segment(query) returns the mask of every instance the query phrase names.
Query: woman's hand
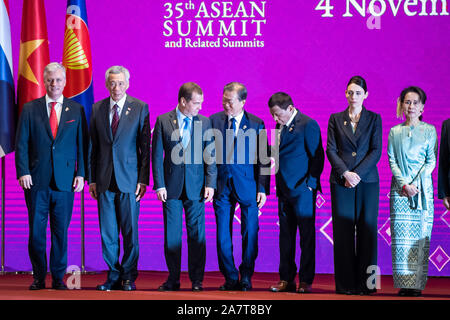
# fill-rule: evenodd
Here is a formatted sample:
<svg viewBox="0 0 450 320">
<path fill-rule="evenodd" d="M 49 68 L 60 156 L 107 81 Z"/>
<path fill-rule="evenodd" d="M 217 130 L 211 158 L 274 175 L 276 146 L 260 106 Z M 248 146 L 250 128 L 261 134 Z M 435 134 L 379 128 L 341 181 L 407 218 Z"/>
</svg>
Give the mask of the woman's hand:
<svg viewBox="0 0 450 320">
<path fill-rule="evenodd" d="M 358 185 L 361 180 L 361 179 L 358 174 L 354 173 L 355 172 L 346 171 L 343 175 L 346 180 L 345 185 L 348 188 L 353 188 L 357 186 L 355 185 Z"/>
<path fill-rule="evenodd" d="M 416 195 L 419 191 L 417 187 L 415 185 L 411 184 L 409 185 L 407 185 L 403 186 L 403 195 L 405 196 L 412 197 Z"/>
</svg>

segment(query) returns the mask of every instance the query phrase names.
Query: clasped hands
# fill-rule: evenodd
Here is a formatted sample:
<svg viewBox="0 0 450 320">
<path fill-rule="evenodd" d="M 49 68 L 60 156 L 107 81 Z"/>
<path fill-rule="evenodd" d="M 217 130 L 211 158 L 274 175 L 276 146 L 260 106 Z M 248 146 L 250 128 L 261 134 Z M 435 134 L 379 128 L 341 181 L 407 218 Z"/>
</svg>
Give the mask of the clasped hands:
<svg viewBox="0 0 450 320">
<path fill-rule="evenodd" d="M 357 186 L 361 180 L 360 176 L 357 173 L 349 171 L 345 171 L 347 172 L 344 172 L 343 176 L 345 179 L 345 187 L 349 188 L 353 188 Z"/>
<path fill-rule="evenodd" d="M 144 184 L 138 183 L 137 186 L 135 193 L 136 197 L 136 202 L 138 202 L 142 199 L 146 192 L 146 185 Z M 94 198 L 96 201 L 98 197 L 98 195 L 96 187 L 96 183 L 91 183 L 89 186 L 89 192 L 92 198 Z"/>
</svg>

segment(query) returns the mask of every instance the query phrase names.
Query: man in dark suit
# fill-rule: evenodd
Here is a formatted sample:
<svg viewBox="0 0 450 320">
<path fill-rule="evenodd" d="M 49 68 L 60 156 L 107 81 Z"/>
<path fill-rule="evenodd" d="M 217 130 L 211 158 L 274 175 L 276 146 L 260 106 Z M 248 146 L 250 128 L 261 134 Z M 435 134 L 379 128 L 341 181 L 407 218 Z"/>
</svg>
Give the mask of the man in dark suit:
<svg viewBox="0 0 450 320">
<path fill-rule="evenodd" d="M 152 168 L 154 184 L 158 199 L 162 201 L 163 209 L 165 237 L 164 246 L 165 257 L 169 273 L 168 280 L 157 289 L 161 291 L 174 291 L 180 288 L 181 255 L 182 239 L 182 220 L 183 208 L 185 212 L 188 246 L 188 270 L 193 292 L 203 290 L 202 284 L 206 259 L 205 218 L 205 202 L 212 201 L 216 184 L 217 170 L 214 160 L 214 149 L 207 146 L 215 147 L 209 119 L 199 114 L 203 101 L 203 92 L 197 84 L 190 82 L 182 85 L 179 91 L 177 108 L 158 117 L 153 131 L 152 148 Z M 209 130 L 209 140 L 204 134 Z"/>
<path fill-rule="evenodd" d="M 98 200 L 99 219 L 102 244 L 103 257 L 109 268 L 107 280 L 104 284 L 97 286 L 97 290 L 106 291 L 113 289 L 122 289 L 126 291 L 136 290 L 135 281 L 138 275 L 137 266 L 139 253 L 138 234 L 138 218 L 140 206 L 140 200 L 144 196 L 149 180 L 150 152 L 150 134 L 148 105 L 142 101 L 127 95 L 126 91 L 129 86 L 129 73 L 127 69 L 121 66 L 113 66 L 106 71 L 106 84 L 111 96 L 98 102 L 93 107 L 90 122 L 90 131 L 91 139 L 89 189 L 91 196 Z M 121 264 L 119 262 L 120 249 L 119 242 L 119 231 L 122 231 L 124 252 Z"/>
<path fill-rule="evenodd" d="M 443 122 L 442 126 L 441 135 L 440 145 L 439 162 L 438 185 L 438 195 L 439 199 L 443 199 L 443 203 L 446 208 L 450 211 L 450 170 L 449 172 L 450 164 L 450 119 L 448 119 Z"/>
<path fill-rule="evenodd" d="M 66 84 L 65 67 L 57 63 L 51 63 L 44 68 L 44 83 L 47 94 L 43 97 L 25 104 L 21 113 L 17 130 L 15 159 L 17 175 L 20 185 L 24 190 L 29 218 L 29 244 L 28 248 L 33 270 L 33 282 L 29 290 L 44 289 L 47 270 L 46 243 L 46 232 L 48 216 L 50 216 L 51 241 L 50 264 L 50 269 L 52 276 L 52 288 L 59 290 L 68 289 L 62 280 L 67 268 L 67 235 L 73 209 L 74 193 L 82 191 L 84 186 L 84 180 L 87 164 L 87 154 L 88 140 L 87 125 L 84 110 L 80 104 L 63 97 L 63 91 Z"/>
<path fill-rule="evenodd" d="M 223 92 L 223 111 L 215 114 L 210 117 L 213 129 L 217 129 L 215 138 L 216 146 L 216 158 L 218 170 L 217 189 L 213 204 L 216 216 L 217 230 L 217 243 L 219 267 L 225 278 L 225 282 L 219 290 L 239 290 L 247 291 L 252 289 L 251 278 L 253 274 L 258 248 L 258 220 L 259 210 L 264 204 L 269 191 L 270 173 L 270 157 L 261 157 L 267 147 L 267 136 L 264 123 L 261 119 L 245 111 L 244 107 L 247 97 L 247 89 L 242 83 L 232 82 L 225 86 Z M 232 247 L 232 224 L 234 216 L 236 203 L 239 203 L 241 212 L 242 262 L 238 271 L 234 262 Z M 241 277 L 239 282 L 239 273 Z"/>
<path fill-rule="evenodd" d="M 324 152 L 322 144 L 320 129 L 316 121 L 303 114 L 293 106 L 293 102 L 290 96 L 282 92 L 273 94 L 268 103 L 272 115 L 277 124 L 277 128 L 280 132 L 278 152 L 279 165 L 276 174 L 276 187 L 278 202 L 280 232 L 279 236 L 280 258 L 280 280 L 278 284 L 271 286 L 270 290 L 274 292 L 295 292 L 296 288 L 295 278 L 297 271 L 295 260 L 297 226 L 300 233 L 300 243 L 301 253 L 299 275 L 299 286 L 297 292 L 302 293 L 310 293 L 315 273 L 315 203 L 317 191 L 321 191 L 320 178 L 324 165 Z"/>
</svg>

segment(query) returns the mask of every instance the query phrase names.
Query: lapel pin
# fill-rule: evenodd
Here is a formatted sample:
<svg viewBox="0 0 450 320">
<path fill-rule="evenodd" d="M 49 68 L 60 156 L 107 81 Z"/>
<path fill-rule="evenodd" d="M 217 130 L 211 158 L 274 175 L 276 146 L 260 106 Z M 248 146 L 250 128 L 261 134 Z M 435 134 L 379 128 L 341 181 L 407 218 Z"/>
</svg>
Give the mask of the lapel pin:
<svg viewBox="0 0 450 320">
<path fill-rule="evenodd" d="M 69 111 L 69 109 L 70 108 L 66 107 L 65 111 Z"/>
<path fill-rule="evenodd" d="M 344 121 L 344 125 L 347 126 L 347 121 Z"/>
<path fill-rule="evenodd" d="M 293 131 L 293 127 L 290 127 L 289 130 L 289 132 L 292 132 Z"/>
<path fill-rule="evenodd" d="M 126 115 L 130 114 L 129 113 L 128 109 L 125 114 Z"/>
<path fill-rule="evenodd" d="M 243 129 L 244 131 L 247 127 L 245 124 L 243 127 Z"/>
<path fill-rule="evenodd" d="M 173 123 L 176 124 L 176 120 L 173 120 Z"/>
</svg>

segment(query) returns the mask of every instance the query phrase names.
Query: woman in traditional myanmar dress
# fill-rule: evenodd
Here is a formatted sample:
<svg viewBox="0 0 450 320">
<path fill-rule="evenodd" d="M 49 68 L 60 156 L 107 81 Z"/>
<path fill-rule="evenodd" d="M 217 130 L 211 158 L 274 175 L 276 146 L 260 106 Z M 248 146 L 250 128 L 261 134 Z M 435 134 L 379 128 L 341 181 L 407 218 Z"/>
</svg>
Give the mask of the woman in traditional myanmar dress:
<svg viewBox="0 0 450 320">
<path fill-rule="evenodd" d="M 427 94 L 419 87 L 410 87 L 403 90 L 398 100 L 397 117 L 406 117 L 406 121 L 390 129 L 388 145 L 388 154 L 390 167 L 393 174 L 391 183 L 390 202 L 390 208 L 393 272 L 394 287 L 400 288 L 399 296 L 420 296 L 425 287 L 427 281 L 429 248 L 433 222 L 434 211 L 432 173 L 436 164 L 437 140 L 436 130 L 434 126 L 421 121 Z"/>
</svg>

